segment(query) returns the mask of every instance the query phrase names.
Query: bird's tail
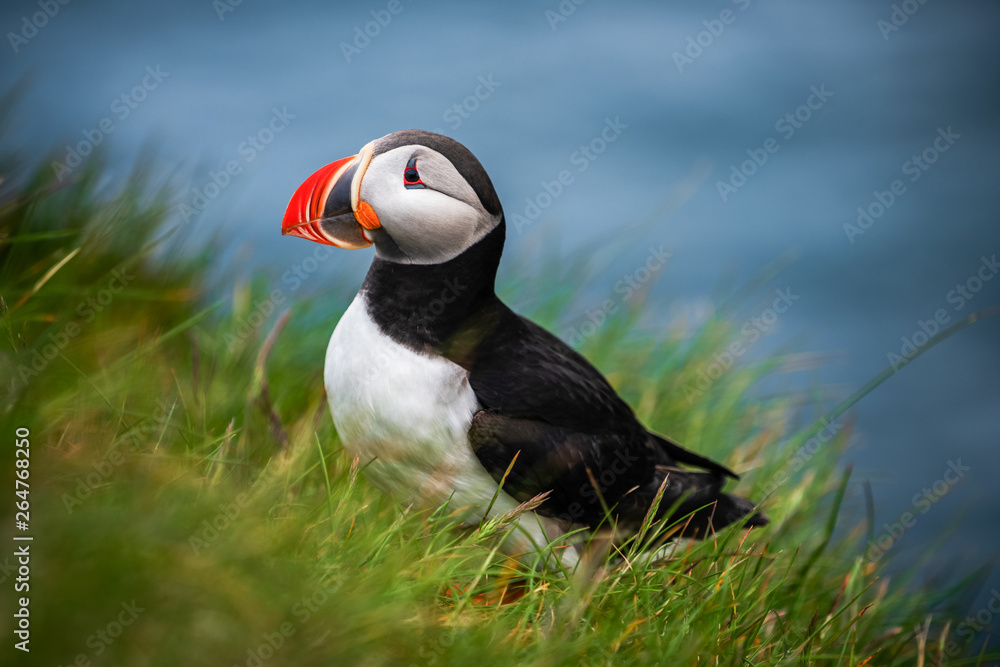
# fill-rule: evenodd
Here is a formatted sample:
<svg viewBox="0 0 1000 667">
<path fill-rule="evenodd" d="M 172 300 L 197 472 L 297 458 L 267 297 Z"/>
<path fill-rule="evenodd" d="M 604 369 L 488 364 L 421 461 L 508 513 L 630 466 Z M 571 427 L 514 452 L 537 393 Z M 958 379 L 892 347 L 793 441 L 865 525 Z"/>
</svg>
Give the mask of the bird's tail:
<svg viewBox="0 0 1000 667">
<path fill-rule="evenodd" d="M 730 524 L 741 523 L 748 527 L 768 525 L 769 521 L 765 515 L 757 510 L 753 503 L 744 498 L 721 492 L 726 479 L 719 474 L 706 472 L 695 472 L 667 466 L 658 466 L 657 470 L 663 474 L 658 476 L 664 486 L 663 496 L 659 504 L 658 519 L 669 516 L 668 523 L 679 525 L 682 537 L 703 537 Z"/>
</svg>

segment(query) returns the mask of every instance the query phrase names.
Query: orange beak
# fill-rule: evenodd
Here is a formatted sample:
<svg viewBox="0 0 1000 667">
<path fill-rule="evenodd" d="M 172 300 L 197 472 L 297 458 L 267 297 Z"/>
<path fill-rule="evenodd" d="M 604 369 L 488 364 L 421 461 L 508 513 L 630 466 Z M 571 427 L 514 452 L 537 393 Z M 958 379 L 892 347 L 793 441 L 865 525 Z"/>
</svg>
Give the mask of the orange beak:
<svg viewBox="0 0 1000 667">
<path fill-rule="evenodd" d="M 282 234 L 297 236 L 316 242 L 349 249 L 365 248 L 373 243 L 364 231 L 375 229 L 381 226 L 377 215 L 368 203 L 360 200 L 360 184 L 371 157 L 370 150 L 363 150 L 361 154 L 338 160 L 323 167 L 310 176 L 296 191 L 289 203 L 282 222 Z"/>
</svg>

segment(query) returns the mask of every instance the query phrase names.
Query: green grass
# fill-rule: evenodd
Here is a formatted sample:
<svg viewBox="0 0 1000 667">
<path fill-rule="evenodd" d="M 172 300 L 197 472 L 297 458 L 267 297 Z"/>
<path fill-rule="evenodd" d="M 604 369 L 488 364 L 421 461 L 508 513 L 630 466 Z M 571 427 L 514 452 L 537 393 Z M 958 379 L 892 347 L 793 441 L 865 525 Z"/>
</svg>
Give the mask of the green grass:
<svg viewBox="0 0 1000 667">
<path fill-rule="evenodd" d="M 406 511 L 374 490 L 341 450 L 324 401 L 321 368 L 328 336 L 347 302 L 289 294 L 263 325 L 245 326 L 275 286 L 262 276 L 248 284 L 209 277 L 215 246 L 196 254 L 183 251 L 183 233 L 164 228 L 172 199 L 150 174 L 137 170 L 122 188 L 105 188 L 100 160 L 93 160 L 60 185 L 45 165 L 29 175 L 12 158 L 4 158 L 0 211 L 0 289 L 2 320 L 0 427 L 8 443 L 17 426 L 31 430 L 31 655 L 25 664 L 164 665 L 358 665 L 879 664 L 984 664 L 982 659 L 946 656 L 950 611 L 963 590 L 921 590 L 888 581 L 880 564 L 863 560 L 867 526 L 837 524 L 849 473 L 836 465 L 850 432 L 849 422 L 800 467 L 790 465 L 820 405 L 798 393 L 751 399 L 748 392 L 762 379 L 780 371 L 780 357 L 731 370 L 692 400 L 684 386 L 735 336 L 731 323 L 714 319 L 688 335 L 642 331 L 635 310 L 612 320 L 582 348 L 651 426 L 745 474 L 733 491 L 765 502 L 772 526 L 748 533 L 730 528 L 709 541 L 685 545 L 663 561 L 639 558 L 640 539 L 570 575 L 546 570 L 530 574 L 526 595 L 509 605 L 476 604 L 477 595 L 494 601 L 511 581 L 512 565 L 494 549 L 498 525 L 459 531 L 450 507 L 431 512 Z M 570 287 L 581 282 L 579 261 L 559 271 L 536 270 L 529 279 L 552 287 L 532 314 L 551 327 L 565 311 Z M 13 534 L 13 505 L 2 503 L 5 541 Z M 976 637 L 960 654 L 975 656 L 986 637 Z M 14 470 L 13 447 L 3 447 L 4 470 Z M 5 618 L 14 611 L 8 588 L 0 601 Z M 648 541 L 670 527 L 653 524 L 643 538 Z M 115 270 L 129 283 L 113 294 Z M 517 284 L 504 291 L 517 307 Z M 13 587 L 13 575 L 5 571 L 2 587 Z"/>
</svg>

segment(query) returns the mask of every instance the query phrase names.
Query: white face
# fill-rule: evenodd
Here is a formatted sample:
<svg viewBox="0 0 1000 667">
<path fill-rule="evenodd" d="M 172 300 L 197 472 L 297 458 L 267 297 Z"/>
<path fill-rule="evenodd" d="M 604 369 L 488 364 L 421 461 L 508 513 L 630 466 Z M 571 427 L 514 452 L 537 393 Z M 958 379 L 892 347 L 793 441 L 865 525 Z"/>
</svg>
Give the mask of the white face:
<svg viewBox="0 0 1000 667">
<path fill-rule="evenodd" d="M 366 236 L 375 242 L 377 254 L 387 260 L 417 264 L 438 264 L 452 259 L 480 240 L 500 223 L 501 214 L 492 215 L 484 209 L 476 193 L 448 159 L 433 149 L 420 145 L 404 145 L 375 156 L 363 174 L 360 189 L 360 200 L 368 203 L 378 216 L 382 228 L 366 232 Z M 415 158 L 416 170 L 424 187 L 407 187 L 403 177 L 409 162 Z M 384 242 L 382 234 L 387 234 L 392 243 Z"/>
</svg>

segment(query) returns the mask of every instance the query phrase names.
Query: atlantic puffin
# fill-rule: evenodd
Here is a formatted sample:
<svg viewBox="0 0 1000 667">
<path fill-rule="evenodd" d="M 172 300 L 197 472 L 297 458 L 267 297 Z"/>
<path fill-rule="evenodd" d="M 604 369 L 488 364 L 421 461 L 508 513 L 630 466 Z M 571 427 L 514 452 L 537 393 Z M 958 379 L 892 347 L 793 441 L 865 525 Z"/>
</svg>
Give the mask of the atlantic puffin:
<svg viewBox="0 0 1000 667">
<path fill-rule="evenodd" d="M 500 200 L 482 164 L 466 147 L 448 136 L 404 129 L 368 143 L 357 153 L 317 170 L 294 192 L 282 221 L 282 233 L 351 250 L 375 245 L 375 256 L 361 288 L 335 328 L 326 353 L 324 381 L 333 420 L 343 447 L 376 486 L 403 504 L 419 508 L 460 507 L 468 524 L 499 516 L 544 493 L 542 504 L 522 515 L 501 548 L 517 558 L 558 542 L 570 531 L 585 533 L 613 523 L 619 536 L 636 532 L 661 487 L 665 487 L 658 513 L 679 521 L 682 537 L 699 537 L 734 522 L 760 527 L 768 521 L 748 500 L 721 492 L 726 478 L 739 478 L 729 469 L 645 428 L 600 372 L 551 332 L 511 311 L 496 295 L 494 285 L 505 237 L 505 222 Z M 573 566 L 583 547 L 562 549 L 562 562 Z"/>
</svg>

